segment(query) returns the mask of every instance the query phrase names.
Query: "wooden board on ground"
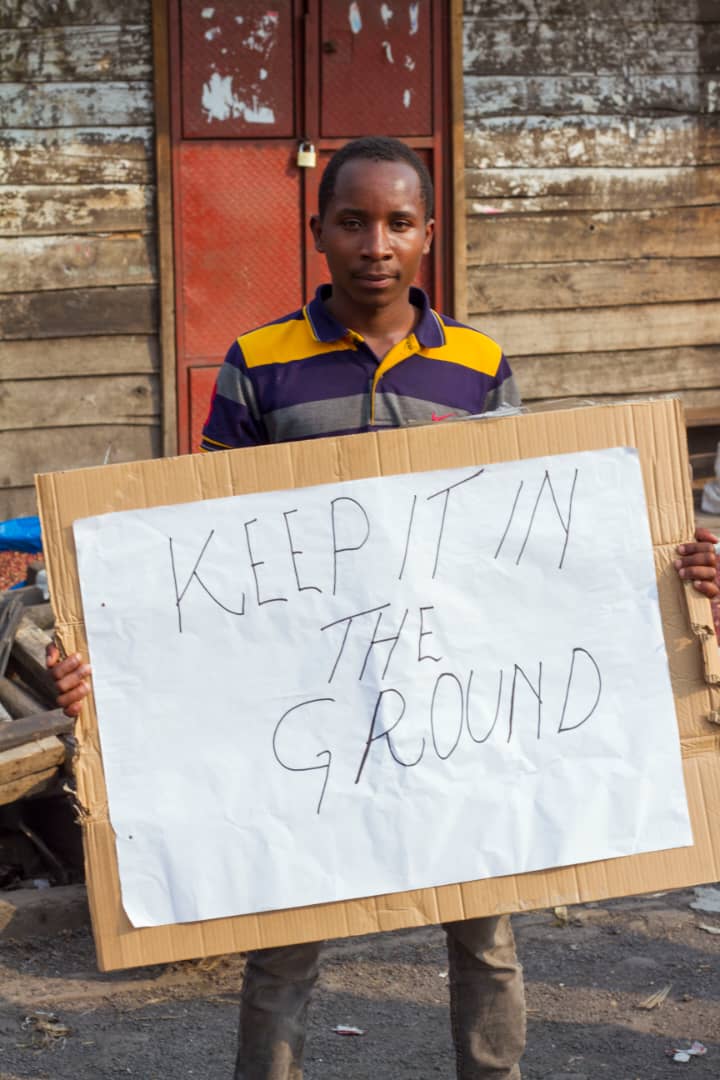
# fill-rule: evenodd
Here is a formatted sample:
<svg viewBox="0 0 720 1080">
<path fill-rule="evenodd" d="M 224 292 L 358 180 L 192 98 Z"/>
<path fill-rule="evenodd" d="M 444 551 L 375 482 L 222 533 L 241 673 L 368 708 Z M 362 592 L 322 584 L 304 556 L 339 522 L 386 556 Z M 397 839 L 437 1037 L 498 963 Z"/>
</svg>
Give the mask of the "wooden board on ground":
<svg viewBox="0 0 720 1080">
<path fill-rule="evenodd" d="M 0 751 L 0 786 L 7 785 L 16 780 L 35 774 L 62 763 L 66 752 L 63 744 L 56 736 L 52 735 L 31 743 Z"/>
<path fill-rule="evenodd" d="M 17 673 L 32 690 L 51 704 L 55 703 L 57 692 L 56 684 L 46 665 L 46 650 L 52 639 L 48 633 L 35 624 L 29 616 L 25 616 L 17 627 L 12 648 L 12 657 Z"/>
<path fill-rule="evenodd" d="M 43 709 L 43 702 L 37 698 L 27 689 L 7 677 L 1 677 L 0 682 L 0 702 L 11 716 L 16 719 L 37 714 Z M 2 740 L 4 733 L 4 728 L 0 733 L 0 750 L 3 746 Z M 12 745 L 19 745 L 15 741 Z M 7 747 L 8 743 L 3 744 Z"/>
<path fill-rule="evenodd" d="M 0 753 L 19 747 L 37 743 L 52 736 L 71 733 L 74 726 L 74 720 L 66 716 L 61 709 L 38 711 L 36 705 L 32 713 L 25 713 L 13 719 L 12 723 L 0 727 Z"/>
<path fill-rule="evenodd" d="M 55 766 L 51 766 L 31 774 L 19 777 L 5 784 L 0 784 L 0 806 L 6 805 L 27 797 L 36 796 L 48 793 L 53 788 L 60 770 Z"/>
</svg>

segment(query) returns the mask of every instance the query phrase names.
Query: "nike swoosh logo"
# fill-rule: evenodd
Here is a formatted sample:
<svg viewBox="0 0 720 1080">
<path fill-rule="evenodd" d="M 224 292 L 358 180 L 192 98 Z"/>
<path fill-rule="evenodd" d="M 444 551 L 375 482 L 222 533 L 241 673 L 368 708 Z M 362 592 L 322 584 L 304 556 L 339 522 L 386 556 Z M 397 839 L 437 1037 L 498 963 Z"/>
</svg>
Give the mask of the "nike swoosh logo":
<svg viewBox="0 0 720 1080">
<path fill-rule="evenodd" d="M 433 422 L 442 421 L 455 416 L 455 414 L 451 413 L 440 415 L 436 415 L 433 411 L 431 418 Z"/>
</svg>

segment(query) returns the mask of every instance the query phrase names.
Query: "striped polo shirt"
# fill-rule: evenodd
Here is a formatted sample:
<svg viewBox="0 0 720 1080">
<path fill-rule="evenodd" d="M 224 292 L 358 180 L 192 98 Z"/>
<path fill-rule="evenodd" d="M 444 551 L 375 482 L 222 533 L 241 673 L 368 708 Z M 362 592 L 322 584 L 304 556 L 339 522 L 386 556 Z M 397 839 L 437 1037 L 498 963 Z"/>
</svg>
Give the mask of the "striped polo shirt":
<svg viewBox="0 0 720 1080">
<path fill-rule="evenodd" d="M 302 309 L 239 337 L 230 348 L 218 375 L 200 447 L 207 451 L 286 441 L 366 432 L 492 411 L 502 404 L 520 404 L 512 372 L 497 343 L 480 332 L 433 311 L 423 290 L 411 288 L 410 300 L 420 310 L 415 329 L 380 360 L 359 334 L 340 325 L 324 305 L 332 286 L 320 286 L 313 300 Z"/>
</svg>

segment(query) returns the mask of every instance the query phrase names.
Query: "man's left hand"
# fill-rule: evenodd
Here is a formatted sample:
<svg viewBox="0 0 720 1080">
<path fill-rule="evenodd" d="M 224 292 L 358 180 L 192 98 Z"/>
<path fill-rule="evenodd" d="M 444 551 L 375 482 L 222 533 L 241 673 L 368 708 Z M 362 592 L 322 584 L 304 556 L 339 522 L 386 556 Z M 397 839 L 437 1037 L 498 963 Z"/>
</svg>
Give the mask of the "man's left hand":
<svg viewBox="0 0 720 1080">
<path fill-rule="evenodd" d="M 674 565 L 683 581 L 689 581 L 695 589 L 712 600 L 716 600 L 720 595 L 720 584 L 718 580 L 718 554 L 716 550 L 719 538 L 705 528 L 697 528 L 695 534 L 695 542 L 681 544 L 677 548 L 678 557 L 674 561 Z"/>
</svg>

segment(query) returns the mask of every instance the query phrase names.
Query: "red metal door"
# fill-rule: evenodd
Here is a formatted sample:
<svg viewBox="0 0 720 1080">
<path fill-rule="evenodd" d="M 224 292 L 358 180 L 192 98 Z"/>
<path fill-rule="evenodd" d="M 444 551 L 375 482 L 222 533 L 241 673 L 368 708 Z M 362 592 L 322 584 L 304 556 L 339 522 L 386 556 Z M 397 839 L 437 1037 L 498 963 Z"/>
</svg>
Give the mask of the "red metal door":
<svg viewBox="0 0 720 1080">
<path fill-rule="evenodd" d="M 298 307 L 327 276 L 323 259 L 314 251 L 306 222 L 315 208 L 321 165 L 349 138 L 364 134 L 390 134 L 404 139 L 424 156 L 436 183 L 438 228 L 433 251 L 422 271 L 421 282 L 439 307 L 446 301 L 445 185 L 448 24 L 444 0 L 420 0 L 396 4 L 327 0 L 275 0 L 271 10 L 260 0 L 172 0 L 170 53 L 172 80 L 173 202 L 175 257 L 179 451 L 196 450 L 217 368 L 234 336 Z M 314 143 L 319 161 L 315 169 L 298 168 L 297 149 L 302 139 Z"/>
</svg>

